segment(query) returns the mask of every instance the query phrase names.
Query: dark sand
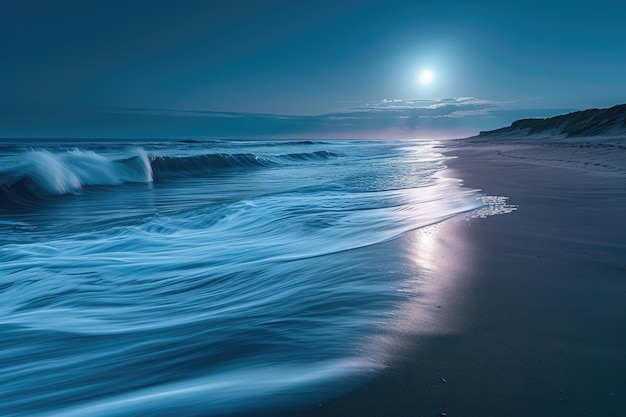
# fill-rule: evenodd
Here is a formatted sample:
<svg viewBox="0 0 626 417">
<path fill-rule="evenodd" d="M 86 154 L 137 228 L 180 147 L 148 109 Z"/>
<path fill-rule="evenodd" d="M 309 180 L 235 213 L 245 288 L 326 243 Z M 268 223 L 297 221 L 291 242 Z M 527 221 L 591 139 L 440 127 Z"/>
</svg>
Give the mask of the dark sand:
<svg viewBox="0 0 626 417">
<path fill-rule="evenodd" d="M 424 318 L 417 312 L 412 325 L 398 332 L 398 343 L 388 342 L 392 352 L 386 369 L 361 388 L 333 400 L 321 400 L 315 408 L 296 413 L 308 416 L 439 416 L 443 411 L 449 416 L 626 416 L 626 174 L 619 168 L 596 172 L 586 168 L 584 154 L 577 156 L 579 164 L 537 163 L 528 154 L 542 155 L 541 146 L 516 159 L 498 154 L 499 146 L 479 144 L 455 148 L 452 153 L 460 157 L 449 162 L 446 175 L 464 179 L 466 187 L 482 188 L 484 194 L 509 196 L 511 203 L 519 206 L 517 212 L 480 219 L 447 221 L 440 225 L 436 236 L 438 250 L 431 275 L 430 299 L 415 309 L 426 313 Z"/>
</svg>

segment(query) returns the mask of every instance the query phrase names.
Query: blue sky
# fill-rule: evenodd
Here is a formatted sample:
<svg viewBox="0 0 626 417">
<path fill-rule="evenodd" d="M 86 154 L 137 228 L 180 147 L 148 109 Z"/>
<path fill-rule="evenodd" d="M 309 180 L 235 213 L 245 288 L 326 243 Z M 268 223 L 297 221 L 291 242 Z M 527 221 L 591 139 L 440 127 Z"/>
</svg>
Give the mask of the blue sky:
<svg viewBox="0 0 626 417">
<path fill-rule="evenodd" d="M 623 26 L 626 6 L 617 1 L 573 2 L 569 1 L 439 2 L 381 0 L 299 2 L 295 1 L 54 1 L 11 0 L 0 3 L 0 137 L 9 137 L 343 137 L 458 137 L 506 125 L 521 117 L 544 117 L 578 109 L 609 106 L 626 102 L 626 49 Z M 426 86 L 418 81 L 420 71 L 428 67 L 436 74 L 433 82 Z"/>
</svg>

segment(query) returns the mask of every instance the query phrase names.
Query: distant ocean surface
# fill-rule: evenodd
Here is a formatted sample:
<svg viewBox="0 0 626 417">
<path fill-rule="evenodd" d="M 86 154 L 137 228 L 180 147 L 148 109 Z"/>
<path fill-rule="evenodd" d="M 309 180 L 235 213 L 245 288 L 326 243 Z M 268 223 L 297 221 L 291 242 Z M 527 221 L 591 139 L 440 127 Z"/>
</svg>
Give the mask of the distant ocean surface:
<svg viewBox="0 0 626 417">
<path fill-rule="evenodd" d="M 60 415 L 65 416 L 205 416 L 241 412 L 261 406 L 302 401 L 315 392 L 321 395 L 337 389 L 345 379 L 362 377 L 381 364 L 372 346 L 373 337 L 384 333 L 387 321 L 409 295 L 400 290 L 405 275 L 382 266 L 371 247 L 454 216 L 507 211 L 502 199 L 488 198 L 441 174 L 446 161 L 437 142 L 309 141 L 5 141 L 0 142 L 0 416 Z"/>
</svg>

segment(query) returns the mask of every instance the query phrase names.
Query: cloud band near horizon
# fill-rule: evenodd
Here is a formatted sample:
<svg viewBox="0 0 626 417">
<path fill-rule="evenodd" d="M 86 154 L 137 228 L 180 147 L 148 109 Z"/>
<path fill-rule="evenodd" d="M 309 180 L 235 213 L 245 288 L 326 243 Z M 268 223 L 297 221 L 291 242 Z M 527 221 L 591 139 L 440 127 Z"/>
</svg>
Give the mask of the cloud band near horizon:
<svg viewBox="0 0 626 417">
<path fill-rule="evenodd" d="M 317 115 L 302 115 L 231 112 L 190 109 L 131 108 L 117 107 L 81 108 L 34 106 L 14 106 L 0 109 L 0 136 L 7 138 L 37 138 L 41 137 L 64 138 L 194 138 L 226 139 L 279 138 L 362 139 L 455 138 L 472 136 L 482 130 L 489 130 L 505 126 L 520 118 L 547 117 L 571 111 L 575 109 L 554 109 L 520 108 L 517 102 L 499 102 L 469 97 L 458 97 L 441 99 L 385 99 L 374 102 L 343 102 L 333 111 Z"/>
</svg>

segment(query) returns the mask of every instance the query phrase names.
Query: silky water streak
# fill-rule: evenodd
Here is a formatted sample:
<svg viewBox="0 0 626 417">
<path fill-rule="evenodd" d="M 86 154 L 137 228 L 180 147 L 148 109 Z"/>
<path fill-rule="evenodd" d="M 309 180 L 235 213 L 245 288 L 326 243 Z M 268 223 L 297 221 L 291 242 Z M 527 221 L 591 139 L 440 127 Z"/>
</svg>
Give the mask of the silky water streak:
<svg viewBox="0 0 626 417">
<path fill-rule="evenodd" d="M 383 255 L 372 256 L 374 246 L 454 216 L 495 214 L 514 210 L 501 199 L 494 200 L 441 175 L 446 160 L 434 142 L 376 142 L 148 141 L 140 142 L 32 142 L 26 150 L 21 143 L 3 142 L 0 158 L 0 415 L 13 415 L 219 415 L 275 403 L 301 400 L 313 393 L 336 390 L 337 381 L 360 377 L 381 364 L 366 342 L 385 331 L 385 322 L 407 296 L 399 290 L 403 276 L 384 268 Z"/>
</svg>

